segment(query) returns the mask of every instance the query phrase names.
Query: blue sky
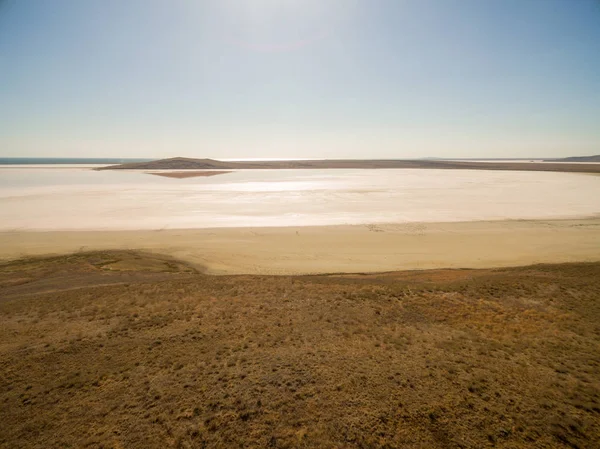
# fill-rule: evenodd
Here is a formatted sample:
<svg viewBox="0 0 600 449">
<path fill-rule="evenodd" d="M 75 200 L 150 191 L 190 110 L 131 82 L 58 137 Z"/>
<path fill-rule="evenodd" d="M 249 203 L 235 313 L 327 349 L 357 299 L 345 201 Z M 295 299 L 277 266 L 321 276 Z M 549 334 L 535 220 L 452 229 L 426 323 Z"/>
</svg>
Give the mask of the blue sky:
<svg viewBox="0 0 600 449">
<path fill-rule="evenodd" d="M 594 0 L 55 0 L 0 0 L 0 157 L 132 157 L 295 158 L 534 157 L 600 154 L 600 1 Z"/>
</svg>

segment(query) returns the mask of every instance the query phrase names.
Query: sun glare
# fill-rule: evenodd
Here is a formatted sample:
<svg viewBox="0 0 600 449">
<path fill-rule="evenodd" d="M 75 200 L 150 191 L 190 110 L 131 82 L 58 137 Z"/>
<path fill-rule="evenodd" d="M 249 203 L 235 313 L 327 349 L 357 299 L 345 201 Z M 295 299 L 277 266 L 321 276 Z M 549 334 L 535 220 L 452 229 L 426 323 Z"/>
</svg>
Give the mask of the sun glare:
<svg viewBox="0 0 600 449">
<path fill-rule="evenodd" d="M 244 47 L 259 51 L 284 51 L 298 49 L 322 40 L 335 31 L 354 8 L 352 1 L 330 0 L 225 0 L 220 2 L 217 11 L 229 39 Z"/>
</svg>

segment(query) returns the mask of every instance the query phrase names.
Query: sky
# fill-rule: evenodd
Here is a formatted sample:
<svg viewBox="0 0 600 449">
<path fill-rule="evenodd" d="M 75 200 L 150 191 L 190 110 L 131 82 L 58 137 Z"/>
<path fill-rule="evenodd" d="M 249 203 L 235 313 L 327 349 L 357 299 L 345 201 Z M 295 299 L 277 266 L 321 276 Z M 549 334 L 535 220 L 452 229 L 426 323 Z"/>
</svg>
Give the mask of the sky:
<svg viewBox="0 0 600 449">
<path fill-rule="evenodd" d="M 0 157 L 123 157 L 296 158 L 553 157 L 600 154 L 600 0 L 26 0 L 0 0 Z"/>
</svg>

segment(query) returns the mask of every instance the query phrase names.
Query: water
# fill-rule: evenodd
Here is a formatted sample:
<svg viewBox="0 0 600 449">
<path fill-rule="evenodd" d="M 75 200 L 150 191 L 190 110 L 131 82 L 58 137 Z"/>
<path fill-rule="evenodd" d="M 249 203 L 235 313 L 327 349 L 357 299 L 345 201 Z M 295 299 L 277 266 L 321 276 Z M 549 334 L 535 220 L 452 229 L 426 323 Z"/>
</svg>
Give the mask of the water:
<svg viewBox="0 0 600 449">
<path fill-rule="evenodd" d="M 599 215 L 600 209 L 600 176 L 565 173 L 458 170 L 242 170 L 223 175 L 183 179 L 164 178 L 139 171 L 94 171 L 87 168 L 0 168 L 0 230 L 81 230 L 158 229 L 256 226 L 291 226 L 384 223 L 470 221 L 481 220 L 576 218 Z"/>
<path fill-rule="evenodd" d="M 3 165 L 65 165 L 80 164 L 84 165 L 97 164 L 102 164 L 106 165 L 111 164 L 118 164 L 134 162 L 146 162 L 152 159 L 113 158 L 0 158 L 0 166 Z"/>
</svg>

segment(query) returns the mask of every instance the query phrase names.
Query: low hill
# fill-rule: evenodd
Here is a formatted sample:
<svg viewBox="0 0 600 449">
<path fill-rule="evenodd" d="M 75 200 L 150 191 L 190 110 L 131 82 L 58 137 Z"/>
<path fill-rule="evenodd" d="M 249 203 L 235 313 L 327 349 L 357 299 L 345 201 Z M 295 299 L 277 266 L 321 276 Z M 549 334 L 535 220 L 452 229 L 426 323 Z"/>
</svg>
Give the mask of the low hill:
<svg viewBox="0 0 600 449">
<path fill-rule="evenodd" d="M 275 161 L 242 161 L 238 162 L 222 161 L 211 159 L 200 159 L 177 157 L 147 162 L 129 163 L 98 168 L 97 170 L 124 170 L 128 169 L 145 170 L 225 170 L 248 169 L 384 169 L 456 169 L 489 170 L 538 171 L 577 172 L 600 173 L 600 165 L 584 164 L 557 162 L 485 162 L 441 160 L 404 160 L 398 159 L 376 160 L 337 159 L 327 160 L 297 160 Z"/>
<path fill-rule="evenodd" d="M 176 158 L 171 158 L 152 161 L 128 163 L 98 168 L 98 170 L 105 170 L 109 169 L 113 170 L 122 169 L 155 170 L 167 169 L 182 170 L 191 169 L 195 170 L 200 169 L 221 169 L 230 168 L 231 163 L 219 161 L 211 159 L 196 159 L 192 158 L 174 157 Z"/>
<path fill-rule="evenodd" d="M 571 157 L 556 159 L 546 160 L 549 162 L 596 162 L 600 163 L 600 155 L 595 155 L 591 156 L 587 156 Z"/>
</svg>

